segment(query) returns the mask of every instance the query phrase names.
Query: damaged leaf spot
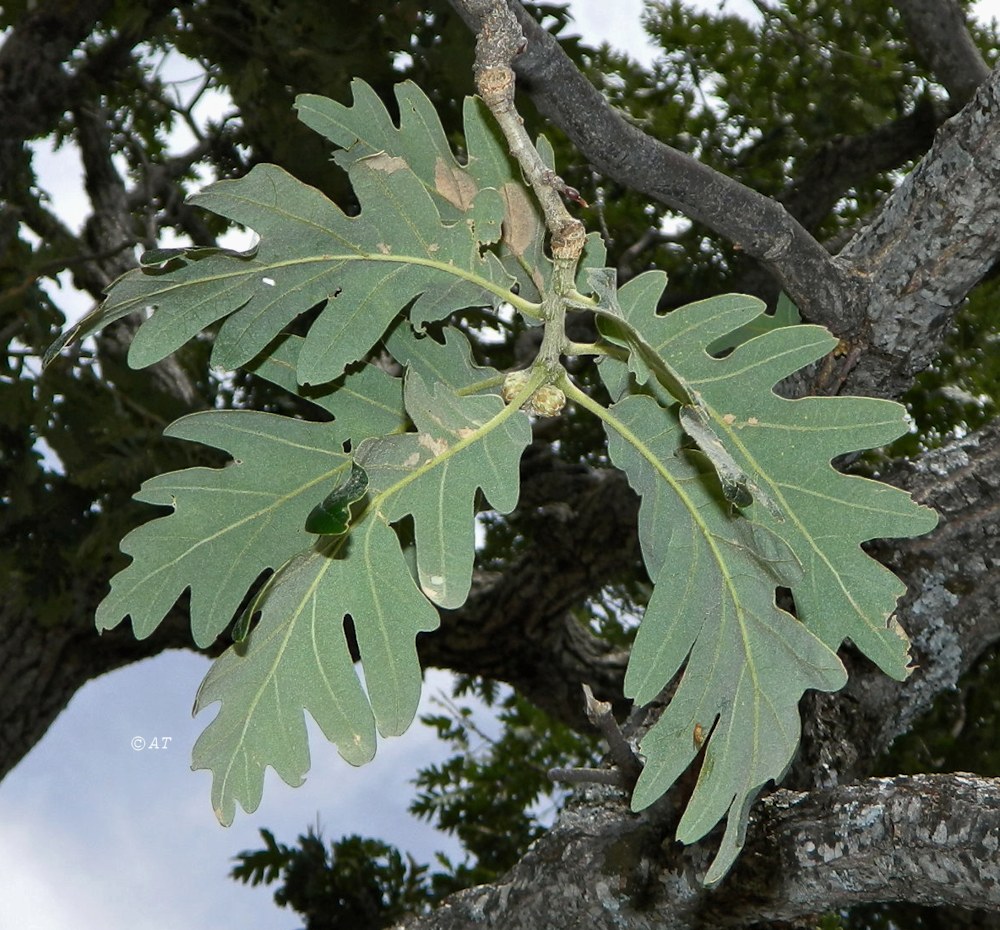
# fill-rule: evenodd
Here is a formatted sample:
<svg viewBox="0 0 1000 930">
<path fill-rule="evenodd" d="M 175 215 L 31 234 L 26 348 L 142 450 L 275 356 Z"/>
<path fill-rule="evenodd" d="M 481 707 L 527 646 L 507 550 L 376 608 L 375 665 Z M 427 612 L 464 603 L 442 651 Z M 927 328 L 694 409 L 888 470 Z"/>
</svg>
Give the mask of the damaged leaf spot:
<svg viewBox="0 0 1000 930">
<path fill-rule="evenodd" d="M 381 171 L 387 174 L 392 174 L 400 170 L 408 169 L 409 167 L 406 161 L 402 158 L 398 156 L 390 156 L 383 152 L 369 156 L 364 161 L 365 165 L 375 170 Z"/>
<path fill-rule="evenodd" d="M 467 172 L 453 164 L 449 165 L 445 160 L 439 157 L 435 164 L 435 188 L 447 201 L 463 212 L 468 210 L 479 190 L 477 184 Z"/>
<path fill-rule="evenodd" d="M 442 455 L 448 450 L 449 446 L 448 442 L 442 439 L 436 438 L 427 433 L 419 433 L 418 438 L 419 444 L 428 450 L 435 457 Z"/>
</svg>

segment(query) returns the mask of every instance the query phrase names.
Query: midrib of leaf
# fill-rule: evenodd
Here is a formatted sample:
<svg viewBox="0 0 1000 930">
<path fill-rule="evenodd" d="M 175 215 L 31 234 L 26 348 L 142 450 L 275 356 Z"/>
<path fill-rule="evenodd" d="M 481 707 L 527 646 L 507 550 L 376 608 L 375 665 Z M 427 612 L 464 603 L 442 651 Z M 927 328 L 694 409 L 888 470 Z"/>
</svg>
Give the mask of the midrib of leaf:
<svg viewBox="0 0 1000 930">
<path fill-rule="evenodd" d="M 494 416 L 480 426 L 452 444 L 443 452 L 429 459 L 374 497 L 366 510 L 366 514 L 373 510 L 381 514 L 381 506 L 393 496 L 437 467 L 445 465 L 454 457 L 483 438 L 519 412 L 521 407 L 546 379 L 546 373 L 541 369 L 536 369 L 527 383 L 517 395 Z"/>
<path fill-rule="evenodd" d="M 292 615 L 293 621 L 284 625 L 282 642 L 276 651 L 274 659 L 267 673 L 262 677 L 260 685 L 248 705 L 244 718 L 239 740 L 234 744 L 238 747 L 242 747 L 258 706 L 265 692 L 270 688 L 287 649 L 288 643 L 294 633 L 296 625 L 326 573 L 333 564 L 333 560 L 347 539 L 346 534 L 334 541 L 329 547 L 325 547 L 322 553 L 316 552 L 309 558 L 317 558 L 327 556 Z M 230 776 L 238 754 L 234 751 L 221 782 L 221 794 L 226 795 Z M 339 709 L 339 704 L 334 700 L 333 705 Z M 275 687 L 276 701 L 279 690 Z M 317 668 L 322 668 L 321 664 L 317 662 Z M 314 622 L 311 629 L 315 629 Z"/>
<path fill-rule="evenodd" d="M 376 253 L 355 252 L 350 254 L 332 253 L 265 263 L 256 258 L 252 269 L 242 269 L 223 274 L 210 275 L 198 278 L 195 282 L 185 281 L 173 283 L 152 294 L 146 294 L 123 302 L 117 306 L 121 308 L 147 306 L 163 295 L 168 295 L 172 290 L 188 288 L 194 283 L 200 285 L 210 282 L 220 282 L 229 279 L 240 281 L 250 274 L 256 275 L 280 268 L 299 267 L 316 263 L 330 264 L 354 261 L 395 263 L 405 265 L 428 267 L 476 285 L 513 306 L 521 312 L 536 319 L 541 317 L 541 305 L 528 301 L 506 289 L 472 272 L 467 271 L 451 263 L 417 256 L 404 256 Z"/>
<path fill-rule="evenodd" d="M 740 631 L 748 668 L 753 680 L 755 695 L 760 693 L 759 683 L 748 640 L 743 606 L 725 559 L 720 551 L 712 533 L 681 484 L 663 467 L 658 458 L 646 444 L 611 412 L 575 386 L 568 377 L 564 376 L 559 383 L 566 396 L 595 415 L 616 432 L 627 442 L 634 447 L 664 481 L 668 484 L 687 510 L 708 546 L 724 580 L 725 588 L 731 599 Z M 754 706 L 755 715 L 759 714 L 759 701 L 755 699 Z"/>
</svg>

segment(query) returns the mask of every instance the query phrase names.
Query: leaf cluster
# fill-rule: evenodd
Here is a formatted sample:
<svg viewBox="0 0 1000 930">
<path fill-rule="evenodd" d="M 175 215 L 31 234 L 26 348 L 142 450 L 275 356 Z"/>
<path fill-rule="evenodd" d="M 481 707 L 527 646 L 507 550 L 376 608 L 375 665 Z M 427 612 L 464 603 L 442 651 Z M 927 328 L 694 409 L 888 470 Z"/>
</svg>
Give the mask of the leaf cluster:
<svg viewBox="0 0 1000 930">
<path fill-rule="evenodd" d="M 233 645 L 215 663 L 198 693 L 195 709 L 223 705 L 194 748 L 194 765 L 213 770 L 213 806 L 224 824 L 259 805 L 266 766 L 295 786 L 310 766 L 303 713 L 309 713 L 348 762 L 362 765 L 375 751 L 376 737 L 402 734 L 415 714 L 421 677 L 415 639 L 438 626 L 438 609 L 460 608 L 470 591 L 476 554 L 474 516 L 483 505 L 505 514 L 517 505 L 520 459 L 543 391 L 604 425 L 608 457 L 642 498 L 638 533 L 652 591 L 632 649 L 624 693 L 641 706 L 670 691 L 671 700 L 640 745 L 647 761 L 631 801 L 636 809 L 651 805 L 697 760 L 700 775 L 677 835 L 693 843 L 726 818 L 722 847 L 705 880 L 718 882 L 738 855 L 750 804 L 767 783 L 781 778 L 799 742 L 798 703 L 804 691 L 839 689 L 847 676 L 834 651 L 848 638 L 891 676 L 906 677 L 906 636 L 888 622 L 903 586 L 860 548 L 867 539 L 926 533 L 936 517 L 896 489 L 834 470 L 832 459 L 893 440 L 906 429 L 899 405 L 865 398 L 783 398 L 774 391 L 779 382 L 833 350 L 837 341 L 820 327 L 797 325 L 790 307 L 765 316 L 763 302 L 743 295 L 718 296 L 660 315 L 666 275 L 647 271 L 619 287 L 599 238 L 591 235 L 579 261 L 563 268 L 546 257 L 546 226 L 484 105 L 472 98 L 463 105 L 465 158 L 457 157 L 429 99 L 410 82 L 395 87 L 395 120 L 370 86 L 357 81 L 351 107 L 310 94 L 297 99 L 300 120 L 337 147 L 333 161 L 350 178 L 357 209 L 348 211 L 275 165 L 260 164 L 239 180 L 217 182 L 192 202 L 255 230 L 260 240 L 243 252 L 214 248 L 153 249 L 112 287 L 105 303 L 52 347 L 49 359 L 70 342 L 151 307 L 128 351 L 131 366 L 150 366 L 212 328 L 211 361 L 226 368 L 245 367 L 332 416 L 306 420 L 255 411 L 205 411 L 174 422 L 166 435 L 222 450 L 232 464 L 167 473 L 144 483 L 137 499 L 172 511 L 126 535 L 121 547 L 131 558 L 98 611 L 98 628 L 114 628 L 128 616 L 138 637 L 149 636 L 187 589 L 195 642 L 207 647 L 237 619 Z M 512 315 L 543 325 L 542 351 L 527 370 L 506 374 L 477 364 L 460 325 L 470 326 L 469 308 L 499 326 Z M 452 759 L 451 770 L 431 773 L 417 810 L 434 811 L 470 844 L 474 805 L 456 806 L 442 790 L 445 780 L 465 778 Z M 569 308 L 594 315 L 597 340 L 581 347 L 562 328 Z M 535 827 L 526 819 L 482 867 L 495 870 L 520 848 Z M 599 380 L 570 375 L 572 355 L 600 356 Z M 529 785 L 493 816 L 510 819 L 535 789 Z M 779 605 L 779 589 L 791 593 L 794 613 Z M 541 159 L 551 167 L 552 150 L 541 140 Z M 441 342 L 424 331 L 442 322 Z"/>
</svg>

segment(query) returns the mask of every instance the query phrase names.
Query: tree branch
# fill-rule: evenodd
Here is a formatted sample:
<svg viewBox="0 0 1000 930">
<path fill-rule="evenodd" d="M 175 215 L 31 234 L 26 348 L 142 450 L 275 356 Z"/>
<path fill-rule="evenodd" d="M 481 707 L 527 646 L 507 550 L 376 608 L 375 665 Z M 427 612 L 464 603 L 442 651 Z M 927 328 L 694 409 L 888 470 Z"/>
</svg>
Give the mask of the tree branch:
<svg viewBox="0 0 1000 930">
<path fill-rule="evenodd" d="M 824 248 L 778 203 L 649 136 L 623 118 L 587 80 L 560 47 L 557 41 L 528 14 L 517 0 L 507 0 L 523 28 L 528 45 L 514 63 L 516 74 L 540 112 L 563 130 L 592 165 L 608 177 L 702 223 L 768 266 L 808 320 L 829 326 L 838 335 L 849 334 L 862 323 L 856 291 L 862 290 L 860 281 L 849 276 L 833 262 Z M 466 0 L 452 0 L 452 5 L 475 32 L 481 22 Z"/>
<path fill-rule="evenodd" d="M 987 78 L 990 70 L 971 37 L 965 17 L 957 0 L 896 0 L 895 5 L 901 14 L 908 34 L 918 54 L 946 88 L 955 110 L 971 101 L 978 86 Z"/>
<path fill-rule="evenodd" d="M 745 926 L 788 920 L 862 903 L 896 901 L 1000 910 L 1000 863 L 996 854 L 1000 823 L 1000 782 L 961 774 L 873 779 L 858 784 L 804 795 L 780 790 L 765 800 L 751 818 L 747 846 L 735 869 L 716 891 L 706 892 L 696 881 L 707 855 L 700 846 L 680 849 L 665 837 L 655 815 L 629 813 L 620 792 L 607 788 L 588 788 L 566 807 L 552 831 L 535 843 L 518 864 L 499 881 L 451 895 L 433 914 L 396 925 L 403 930 L 456 930 L 470 926 L 511 930 L 575 930 L 581 926 L 601 930 L 695 930 Z"/>
<path fill-rule="evenodd" d="M 831 212 L 839 199 L 850 189 L 880 173 L 896 169 L 907 161 L 921 156 L 931 146 L 940 118 L 932 101 L 926 97 L 911 113 L 860 136 L 840 136 L 830 139 L 805 165 L 801 174 L 778 199 L 806 229 L 815 229 Z"/>
<path fill-rule="evenodd" d="M 605 175 L 707 225 L 769 268 L 808 320 L 825 325 L 846 341 L 844 357 L 824 373 L 819 386 L 826 391 L 848 391 L 879 396 L 898 396 L 932 359 L 960 303 L 998 258 L 1000 192 L 994 155 L 1000 145 L 998 73 L 993 71 L 966 108 L 942 127 L 929 153 L 889 200 L 877 218 L 834 260 L 780 205 L 659 142 L 626 121 L 581 74 L 555 41 L 515 0 L 507 0 L 521 23 L 529 44 L 514 64 L 520 80 L 540 111 L 565 131 L 587 160 Z M 477 22 L 461 0 L 452 4 L 474 29 Z M 966 233 L 957 243 L 952 240 L 957 229 Z"/>
<path fill-rule="evenodd" d="M 1000 167 L 995 156 L 1000 147 L 1000 69 L 994 69 L 968 105 L 940 128 L 931 149 L 888 199 L 882 211 L 837 255 L 837 263 L 868 285 L 866 331 L 859 343 L 859 364 L 840 381 L 844 389 L 859 393 L 895 397 L 909 386 L 914 375 L 931 363 L 963 299 L 1000 258 Z"/>
</svg>

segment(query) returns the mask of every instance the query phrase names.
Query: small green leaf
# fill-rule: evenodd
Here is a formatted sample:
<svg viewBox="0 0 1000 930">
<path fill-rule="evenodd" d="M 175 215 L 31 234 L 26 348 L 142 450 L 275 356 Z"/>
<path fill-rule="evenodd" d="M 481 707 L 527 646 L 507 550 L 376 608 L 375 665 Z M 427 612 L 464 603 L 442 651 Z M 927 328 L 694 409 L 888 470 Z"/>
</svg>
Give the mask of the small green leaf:
<svg viewBox="0 0 1000 930">
<path fill-rule="evenodd" d="M 475 553 L 474 524 L 477 496 L 480 489 L 494 509 L 505 514 L 515 507 L 519 491 L 519 461 L 532 436 L 527 416 L 513 407 L 505 405 L 498 395 L 462 396 L 442 382 L 429 387 L 419 373 L 411 367 L 406 376 L 406 405 L 418 432 L 365 441 L 356 453 L 370 477 L 373 499 L 371 505 L 390 523 L 409 515 L 413 517 L 418 575 L 422 592 L 435 603 L 446 608 L 458 607 L 466 600 L 471 584 Z"/>
<path fill-rule="evenodd" d="M 350 475 L 307 515 L 305 526 L 307 532 L 322 535 L 338 536 L 347 532 L 351 521 L 351 506 L 366 495 L 368 488 L 368 478 L 366 470 L 353 461 Z"/>
</svg>

